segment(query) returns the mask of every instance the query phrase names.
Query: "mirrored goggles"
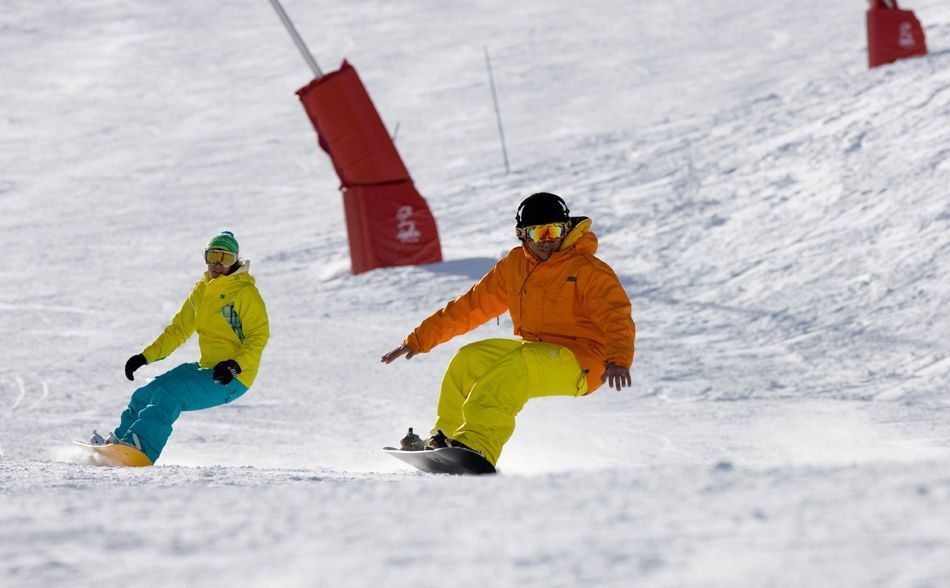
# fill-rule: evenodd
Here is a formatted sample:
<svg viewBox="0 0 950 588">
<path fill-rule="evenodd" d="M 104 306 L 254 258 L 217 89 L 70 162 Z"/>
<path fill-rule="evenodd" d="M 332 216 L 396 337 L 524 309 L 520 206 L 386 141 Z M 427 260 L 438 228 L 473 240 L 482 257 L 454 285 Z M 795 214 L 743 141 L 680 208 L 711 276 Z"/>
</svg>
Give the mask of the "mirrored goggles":
<svg viewBox="0 0 950 588">
<path fill-rule="evenodd" d="M 214 249 L 207 249 L 204 253 L 206 263 L 210 265 L 212 264 L 219 263 L 227 267 L 233 265 L 236 261 L 238 256 L 234 253 L 226 251 Z"/>
<path fill-rule="evenodd" d="M 538 243 L 556 240 L 565 236 L 568 231 L 569 227 L 568 223 L 562 222 L 554 223 L 535 225 L 521 228 L 516 228 L 516 233 L 519 239 L 529 239 L 534 242 Z"/>
</svg>

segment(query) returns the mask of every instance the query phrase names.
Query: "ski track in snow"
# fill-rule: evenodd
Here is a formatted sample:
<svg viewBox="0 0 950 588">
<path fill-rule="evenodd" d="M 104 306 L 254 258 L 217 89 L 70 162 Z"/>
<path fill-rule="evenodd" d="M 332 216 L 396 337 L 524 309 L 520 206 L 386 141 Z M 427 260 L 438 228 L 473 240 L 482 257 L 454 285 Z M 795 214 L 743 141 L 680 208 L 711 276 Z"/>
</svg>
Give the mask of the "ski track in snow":
<svg viewBox="0 0 950 588">
<path fill-rule="evenodd" d="M 445 263 L 351 275 L 337 179 L 293 94 L 309 74 L 266 2 L 126 4 L 105 0 L 12 1 L 0 17 L 0 68 L 0 333 L 0 583 L 21 586 L 116 584 L 337 586 L 941 586 L 950 584 L 950 395 L 949 317 L 950 209 L 950 10 L 937 0 L 917 0 L 912 7 L 925 24 L 931 56 L 866 71 L 863 3 L 846 0 L 812 4 L 665 2 L 634 7 L 619 0 L 505 4 L 492 0 L 450 6 L 421 1 L 315 7 L 287 0 L 286 7 L 326 70 L 346 58 L 355 64 L 411 172 L 439 222 Z M 540 189 L 564 194 L 574 213 L 592 217 L 601 249 L 632 297 L 638 332 L 634 390 L 528 403 L 492 478 L 435 477 L 413 472 L 380 451 L 413 427 L 424 431 L 432 420 L 441 373 L 457 348 L 472 340 L 512 335 L 507 315 L 416 359 L 384 367 L 378 360 L 430 312 L 465 290 L 513 246 L 513 210 L 523 196 Z M 198 353 L 194 342 L 125 381 L 122 364 L 160 333 L 202 271 L 198 255 L 208 236 L 226 227 L 236 232 L 269 308 L 272 334 L 254 390 L 230 406 L 183 415 L 158 466 L 138 471 L 93 467 L 69 441 L 112 427 L 134 388 Z M 504 175 L 484 64 L 483 47 L 491 53 L 513 171 Z"/>
</svg>

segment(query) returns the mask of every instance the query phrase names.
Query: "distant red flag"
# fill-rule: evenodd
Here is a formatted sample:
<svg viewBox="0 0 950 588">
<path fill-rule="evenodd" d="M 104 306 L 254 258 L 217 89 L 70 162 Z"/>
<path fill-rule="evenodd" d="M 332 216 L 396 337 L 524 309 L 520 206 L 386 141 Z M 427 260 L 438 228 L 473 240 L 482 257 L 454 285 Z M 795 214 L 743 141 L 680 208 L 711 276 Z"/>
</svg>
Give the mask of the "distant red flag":
<svg viewBox="0 0 950 588">
<path fill-rule="evenodd" d="M 872 68 L 912 56 L 927 55 L 926 39 L 921 24 L 912 11 L 900 9 L 896 0 L 869 0 L 870 6 L 867 13 L 868 49 L 869 68 Z"/>
</svg>

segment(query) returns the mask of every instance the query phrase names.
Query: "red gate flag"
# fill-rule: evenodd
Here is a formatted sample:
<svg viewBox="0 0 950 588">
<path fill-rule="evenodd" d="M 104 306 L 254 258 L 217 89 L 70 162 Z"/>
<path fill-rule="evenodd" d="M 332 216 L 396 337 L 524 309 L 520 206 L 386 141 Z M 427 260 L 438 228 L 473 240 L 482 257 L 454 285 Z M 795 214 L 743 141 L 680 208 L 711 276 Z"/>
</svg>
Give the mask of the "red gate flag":
<svg viewBox="0 0 950 588">
<path fill-rule="evenodd" d="M 353 274 L 371 269 L 399 265 L 416 265 L 441 261 L 441 253 L 435 220 L 429 212 L 425 201 L 409 181 L 388 184 L 358 185 L 342 188 L 346 215 Z"/>
<path fill-rule="evenodd" d="M 867 12 L 868 49 L 869 68 L 872 68 L 912 56 L 927 55 L 925 36 L 921 24 L 912 11 L 900 9 L 896 0 L 869 0 L 871 6 Z"/>
<path fill-rule="evenodd" d="M 341 182 L 351 255 L 352 272 L 356 274 L 380 267 L 434 263 L 442 260 L 440 243 L 435 221 L 425 201 L 418 193 L 379 115 L 354 68 L 345 60 L 339 70 L 315 79 L 297 93 L 318 135 L 320 145 L 329 155 Z"/>
</svg>

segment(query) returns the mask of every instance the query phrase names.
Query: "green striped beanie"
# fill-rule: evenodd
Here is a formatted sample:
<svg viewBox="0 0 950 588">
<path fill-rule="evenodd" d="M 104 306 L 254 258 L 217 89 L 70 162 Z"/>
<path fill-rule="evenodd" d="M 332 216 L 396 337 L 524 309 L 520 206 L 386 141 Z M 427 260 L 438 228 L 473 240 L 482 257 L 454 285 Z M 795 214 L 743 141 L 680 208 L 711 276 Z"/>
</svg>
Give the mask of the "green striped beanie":
<svg viewBox="0 0 950 588">
<path fill-rule="evenodd" d="M 207 249 L 213 249 L 231 252 L 237 255 L 239 252 L 239 245 L 233 233 L 229 231 L 223 231 L 215 236 L 208 242 Z"/>
</svg>

